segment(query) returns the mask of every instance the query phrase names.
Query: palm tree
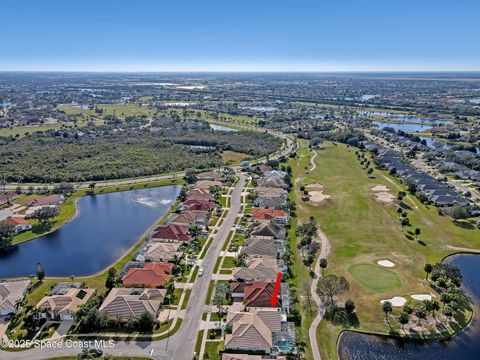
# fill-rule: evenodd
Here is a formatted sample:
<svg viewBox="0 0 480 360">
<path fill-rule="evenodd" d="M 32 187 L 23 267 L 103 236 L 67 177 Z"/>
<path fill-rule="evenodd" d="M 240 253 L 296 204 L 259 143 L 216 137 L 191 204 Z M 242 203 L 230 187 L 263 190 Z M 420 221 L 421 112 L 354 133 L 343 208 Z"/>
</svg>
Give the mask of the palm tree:
<svg viewBox="0 0 480 360">
<path fill-rule="evenodd" d="M 431 264 L 427 263 L 424 267 L 424 271 L 426 272 L 426 280 L 428 280 L 429 275 L 432 271 L 433 270 L 433 266 Z"/>
<path fill-rule="evenodd" d="M 414 232 L 415 232 L 416 239 L 417 241 L 421 233 L 421 230 L 419 228 L 415 228 Z"/>
<path fill-rule="evenodd" d="M 15 302 L 14 307 L 15 311 L 17 312 L 23 305 L 23 298 L 21 299 L 19 299 Z"/>
<path fill-rule="evenodd" d="M 425 305 L 419 305 L 415 310 L 415 315 L 417 316 L 418 320 L 418 325 L 421 325 L 421 319 L 425 319 L 427 315 L 427 311 Z"/>
<path fill-rule="evenodd" d="M 443 314 L 445 315 L 448 320 L 450 320 L 454 313 L 453 309 L 449 306 L 446 306 L 443 310 Z"/>
<path fill-rule="evenodd" d="M 431 309 L 432 315 L 436 320 L 435 315 L 435 311 L 441 310 L 440 309 L 440 305 L 438 301 L 434 299 L 432 300 L 431 301 Z"/>
<path fill-rule="evenodd" d="M 402 213 L 403 213 L 403 209 L 400 207 L 398 207 L 397 210 L 398 217 L 400 218 Z"/>
<path fill-rule="evenodd" d="M 322 275 L 323 277 L 324 270 L 328 265 L 327 259 L 323 258 L 321 258 L 319 264 L 319 265 L 322 270 Z"/>
<path fill-rule="evenodd" d="M 399 322 L 402 326 L 402 330 L 405 332 L 404 326 L 409 323 L 410 315 L 407 313 L 406 312 L 402 312 L 399 317 Z"/>
<path fill-rule="evenodd" d="M 382 306 L 382 309 L 385 314 L 385 320 L 390 324 L 389 322 L 388 315 L 390 313 L 393 311 L 392 304 L 391 302 L 387 301 L 385 301 Z"/>
</svg>

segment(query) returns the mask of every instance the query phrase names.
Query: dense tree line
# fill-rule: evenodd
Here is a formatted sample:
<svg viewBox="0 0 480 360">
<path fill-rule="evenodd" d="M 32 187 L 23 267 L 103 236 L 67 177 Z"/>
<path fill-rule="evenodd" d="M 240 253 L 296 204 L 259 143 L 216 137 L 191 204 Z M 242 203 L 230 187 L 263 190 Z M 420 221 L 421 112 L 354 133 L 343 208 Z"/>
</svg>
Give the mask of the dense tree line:
<svg viewBox="0 0 480 360">
<path fill-rule="evenodd" d="M 83 138 L 55 136 L 50 133 L 35 134 L 0 147 L 0 176 L 8 181 L 29 182 L 94 181 L 112 179 L 145 176 L 183 170 L 189 168 L 204 169 L 222 166 L 221 151 L 228 150 L 245 153 L 256 156 L 263 156 L 277 150 L 281 144 L 280 140 L 268 134 L 242 131 L 228 133 L 197 129 L 194 133 L 188 131 L 169 137 L 147 132 L 133 132 L 126 135 L 92 136 Z M 185 145 L 207 145 L 215 149 L 196 149 Z"/>
</svg>

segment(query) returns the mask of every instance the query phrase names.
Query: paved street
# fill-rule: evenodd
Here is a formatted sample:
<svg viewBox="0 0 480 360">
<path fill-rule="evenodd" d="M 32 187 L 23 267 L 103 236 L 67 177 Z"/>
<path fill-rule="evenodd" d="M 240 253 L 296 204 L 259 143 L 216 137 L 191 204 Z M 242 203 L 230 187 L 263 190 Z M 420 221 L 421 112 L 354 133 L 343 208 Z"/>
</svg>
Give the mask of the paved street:
<svg viewBox="0 0 480 360">
<path fill-rule="evenodd" d="M 228 235 L 241 208 L 241 193 L 245 185 L 246 177 L 240 174 L 238 181 L 232 193 L 231 205 L 226 217 L 218 231 L 203 261 L 204 276 L 197 278 L 194 284 L 182 324 L 178 331 L 168 339 L 157 341 L 147 341 L 117 342 L 114 348 L 104 351 L 116 356 L 150 356 L 155 359 L 169 359 L 182 360 L 192 359 L 198 330 L 200 327 L 202 315 L 205 309 L 205 300 L 214 266 Z M 37 349 L 18 352 L 0 352 L 0 358 L 8 360 L 31 360 L 46 359 L 51 357 L 75 355 L 80 351 L 76 349 Z"/>
</svg>

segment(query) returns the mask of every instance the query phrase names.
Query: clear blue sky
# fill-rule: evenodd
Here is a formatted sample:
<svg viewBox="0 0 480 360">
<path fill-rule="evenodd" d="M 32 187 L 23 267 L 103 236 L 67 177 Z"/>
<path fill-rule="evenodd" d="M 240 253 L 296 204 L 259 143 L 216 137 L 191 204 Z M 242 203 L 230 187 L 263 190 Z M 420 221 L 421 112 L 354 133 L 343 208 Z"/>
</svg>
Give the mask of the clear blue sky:
<svg viewBox="0 0 480 360">
<path fill-rule="evenodd" d="M 379 70 L 480 70 L 480 0 L 224 0 L 220 1 L 198 0 L 2 0 L 0 4 L 0 70 L 90 70 L 161 71 L 194 70 L 207 71 L 240 70 L 332 71 Z"/>
</svg>

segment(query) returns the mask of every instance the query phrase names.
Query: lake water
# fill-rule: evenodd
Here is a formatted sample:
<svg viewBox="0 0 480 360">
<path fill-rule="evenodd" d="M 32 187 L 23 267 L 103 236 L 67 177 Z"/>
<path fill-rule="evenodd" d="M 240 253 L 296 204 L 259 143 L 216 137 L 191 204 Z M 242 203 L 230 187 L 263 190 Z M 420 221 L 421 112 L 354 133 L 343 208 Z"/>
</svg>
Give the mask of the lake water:
<svg viewBox="0 0 480 360">
<path fill-rule="evenodd" d="M 234 132 L 238 131 L 237 129 L 223 126 L 214 124 L 210 124 L 210 128 L 214 130 L 215 131 L 219 131 Z"/>
<path fill-rule="evenodd" d="M 134 245 L 144 232 L 167 212 L 175 200 L 181 189 L 180 185 L 143 189 L 81 197 L 77 203 L 77 216 L 55 232 L 28 242 L 0 251 L 0 278 L 34 275 L 37 262 L 42 263 L 48 276 L 90 275 L 108 267 L 124 254 L 130 247 Z"/>
<path fill-rule="evenodd" d="M 72 105 L 72 107 L 81 109 L 88 110 L 90 109 L 90 105 L 86 104 L 74 104 L 76 105 Z"/>
<path fill-rule="evenodd" d="M 425 137 L 418 137 L 422 140 L 425 140 L 429 148 L 434 149 L 448 150 L 452 148 L 452 147 L 456 145 L 454 143 L 450 143 L 443 141 L 433 139 L 435 138 Z M 480 154 L 480 147 L 475 147 L 475 150 L 476 154 Z"/>
<path fill-rule="evenodd" d="M 420 124 L 428 123 L 439 124 L 449 125 L 454 124 L 452 121 L 448 120 L 424 119 L 426 118 L 411 117 L 399 115 L 394 116 L 390 117 L 392 120 L 411 123 Z"/>
<path fill-rule="evenodd" d="M 342 334 L 338 343 L 338 355 L 341 360 L 395 360 L 399 359 L 420 360 L 459 360 L 480 359 L 480 322 L 478 316 L 478 308 L 480 296 L 480 255 L 463 254 L 450 257 L 446 260 L 460 268 L 464 278 L 463 286 L 476 305 L 475 316 L 468 328 L 448 340 L 442 341 L 408 341 L 372 335 L 368 335 L 347 331 Z"/>
<path fill-rule="evenodd" d="M 428 148 L 435 149 L 449 150 L 452 146 L 452 145 L 446 142 L 438 140 L 433 139 L 435 138 L 425 137 L 420 137 L 421 140 L 425 140 Z"/>
<path fill-rule="evenodd" d="M 249 107 L 248 109 L 261 112 L 273 112 L 279 110 L 275 107 L 269 106 L 265 106 L 261 107 Z"/>
<path fill-rule="evenodd" d="M 381 129 L 385 127 L 389 127 L 394 129 L 397 130 L 402 130 L 402 131 L 411 133 L 416 132 L 422 132 L 428 130 L 429 130 L 433 127 L 429 125 L 420 124 L 400 123 L 390 123 L 374 121 L 373 123 L 379 127 Z"/>
</svg>

